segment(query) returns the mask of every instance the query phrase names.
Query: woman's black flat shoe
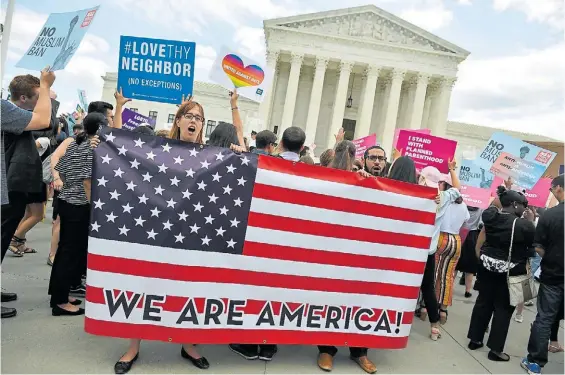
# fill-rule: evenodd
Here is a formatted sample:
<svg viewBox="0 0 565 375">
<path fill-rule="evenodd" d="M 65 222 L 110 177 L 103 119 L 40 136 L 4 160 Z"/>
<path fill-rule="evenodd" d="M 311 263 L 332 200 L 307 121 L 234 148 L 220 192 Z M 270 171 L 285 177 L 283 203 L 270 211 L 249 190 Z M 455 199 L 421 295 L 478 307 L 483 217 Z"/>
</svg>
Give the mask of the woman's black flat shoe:
<svg viewBox="0 0 565 375">
<path fill-rule="evenodd" d="M 482 342 L 478 343 L 471 341 L 470 341 L 468 345 L 468 348 L 471 350 L 476 350 L 481 348 L 485 345 Z"/>
<path fill-rule="evenodd" d="M 207 369 L 211 366 L 205 357 L 203 357 L 196 359 L 192 357 L 185 351 L 183 347 L 181 347 L 181 356 L 186 359 L 190 361 L 195 367 L 202 369 Z"/>
<path fill-rule="evenodd" d="M 75 306 L 77 306 L 81 305 L 83 301 L 78 299 L 77 299 L 73 302 L 68 302 L 71 304 Z"/>
<path fill-rule="evenodd" d="M 137 353 L 134 358 L 130 361 L 129 362 L 123 361 L 119 361 L 115 364 L 114 368 L 115 374 L 124 374 L 128 373 L 131 369 L 133 365 L 134 362 L 138 359 L 139 353 Z"/>
<path fill-rule="evenodd" d="M 52 309 L 52 315 L 55 316 L 73 316 L 84 315 L 85 311 L 83 308 L 80 308 L 76 311 L 70 311 L 63 309 L 58 306 L 54 306 Z"/>
<path fill-rule="evenodd" d="M 465 292 L 464 296 L 466 297 L 464 298 L 470 298 L 472 297 L 472 293 L 468 292 Z"/>
<path fill-rule="evenodd" d="M 491 350 L 488 354 L 488 359 L 492 361 L 508 362 L 510 359 L 509 355 L 505 353 L 499 353 L 501 354 L 496 353 Z"/>
</svg>

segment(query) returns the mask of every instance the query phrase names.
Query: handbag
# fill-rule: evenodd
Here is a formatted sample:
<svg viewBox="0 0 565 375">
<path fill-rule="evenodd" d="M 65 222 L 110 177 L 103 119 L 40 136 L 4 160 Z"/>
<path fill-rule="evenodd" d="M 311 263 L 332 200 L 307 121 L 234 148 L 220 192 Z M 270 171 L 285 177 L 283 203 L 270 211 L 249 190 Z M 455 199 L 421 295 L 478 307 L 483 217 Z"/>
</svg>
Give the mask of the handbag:
<svg viewBox="0 0 565 375">
<path fill-rule="evenodd" d="M 531 272 L 531 267 L 528 259 L 526 267 L 527 271 L 525 275 L 509 276 L 512 250 L 516 219 L 513 220 L 512 231 L 509 252 L 508 262 L 507 279 L 510 301 L 510 306 L 516 306 L 521 303 L 531 300 L 537 297 L 538 291 L 538 287 Z"/>
</svg>

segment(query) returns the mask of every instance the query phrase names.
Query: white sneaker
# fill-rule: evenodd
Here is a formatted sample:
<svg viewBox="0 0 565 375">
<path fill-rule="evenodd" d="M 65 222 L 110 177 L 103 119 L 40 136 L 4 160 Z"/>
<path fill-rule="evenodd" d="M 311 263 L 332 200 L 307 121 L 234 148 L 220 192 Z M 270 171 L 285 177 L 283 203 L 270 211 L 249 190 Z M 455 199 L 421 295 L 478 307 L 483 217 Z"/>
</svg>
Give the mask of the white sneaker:
<svg viewBox="0 0 565 375">
<path fill-rule="evenodd" d="M 523 322 L 523 315 L 519 314 L 516 314 L 515 319 L 516 322 L 521 323 Z"/>
</svg>

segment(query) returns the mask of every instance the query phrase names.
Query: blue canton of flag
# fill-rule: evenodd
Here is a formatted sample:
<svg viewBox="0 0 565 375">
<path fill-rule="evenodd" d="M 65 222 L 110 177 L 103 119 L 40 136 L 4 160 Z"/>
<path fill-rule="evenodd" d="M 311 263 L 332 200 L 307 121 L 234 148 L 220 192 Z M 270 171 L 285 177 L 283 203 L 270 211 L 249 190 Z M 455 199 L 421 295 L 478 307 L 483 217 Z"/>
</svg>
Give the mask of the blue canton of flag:
<svg viewBox="0 0 565 375">
<path fill-rule="evenodd" d="M 146 136 L 123 130 L 106 129 L 101 136 L 102 142 L 95 151 L 92 182 L 92 212 L 90 237 L 164 247 L 238 254 L 242 253 L 258 159 L 254 154 L 236 154 L 229 149 L 188 143 L 176 140 Z"/>
</svg>

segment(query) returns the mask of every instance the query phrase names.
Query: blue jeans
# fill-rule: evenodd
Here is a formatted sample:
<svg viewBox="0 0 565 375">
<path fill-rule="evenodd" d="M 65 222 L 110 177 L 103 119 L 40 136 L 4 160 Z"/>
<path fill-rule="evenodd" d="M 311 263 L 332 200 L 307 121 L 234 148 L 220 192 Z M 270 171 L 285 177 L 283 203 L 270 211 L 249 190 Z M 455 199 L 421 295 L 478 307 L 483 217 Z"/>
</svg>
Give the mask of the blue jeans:
<svg viewBox="0 0 565 375">
<path fill-rule="evenodd" d="M 530 258 L 530 261 L 532 274 L 535 274 L 539 267 L 540 267 L 541 259 L 542 259 L 540 255 L 536 253 L 536 256 Z"/>
</svg>

